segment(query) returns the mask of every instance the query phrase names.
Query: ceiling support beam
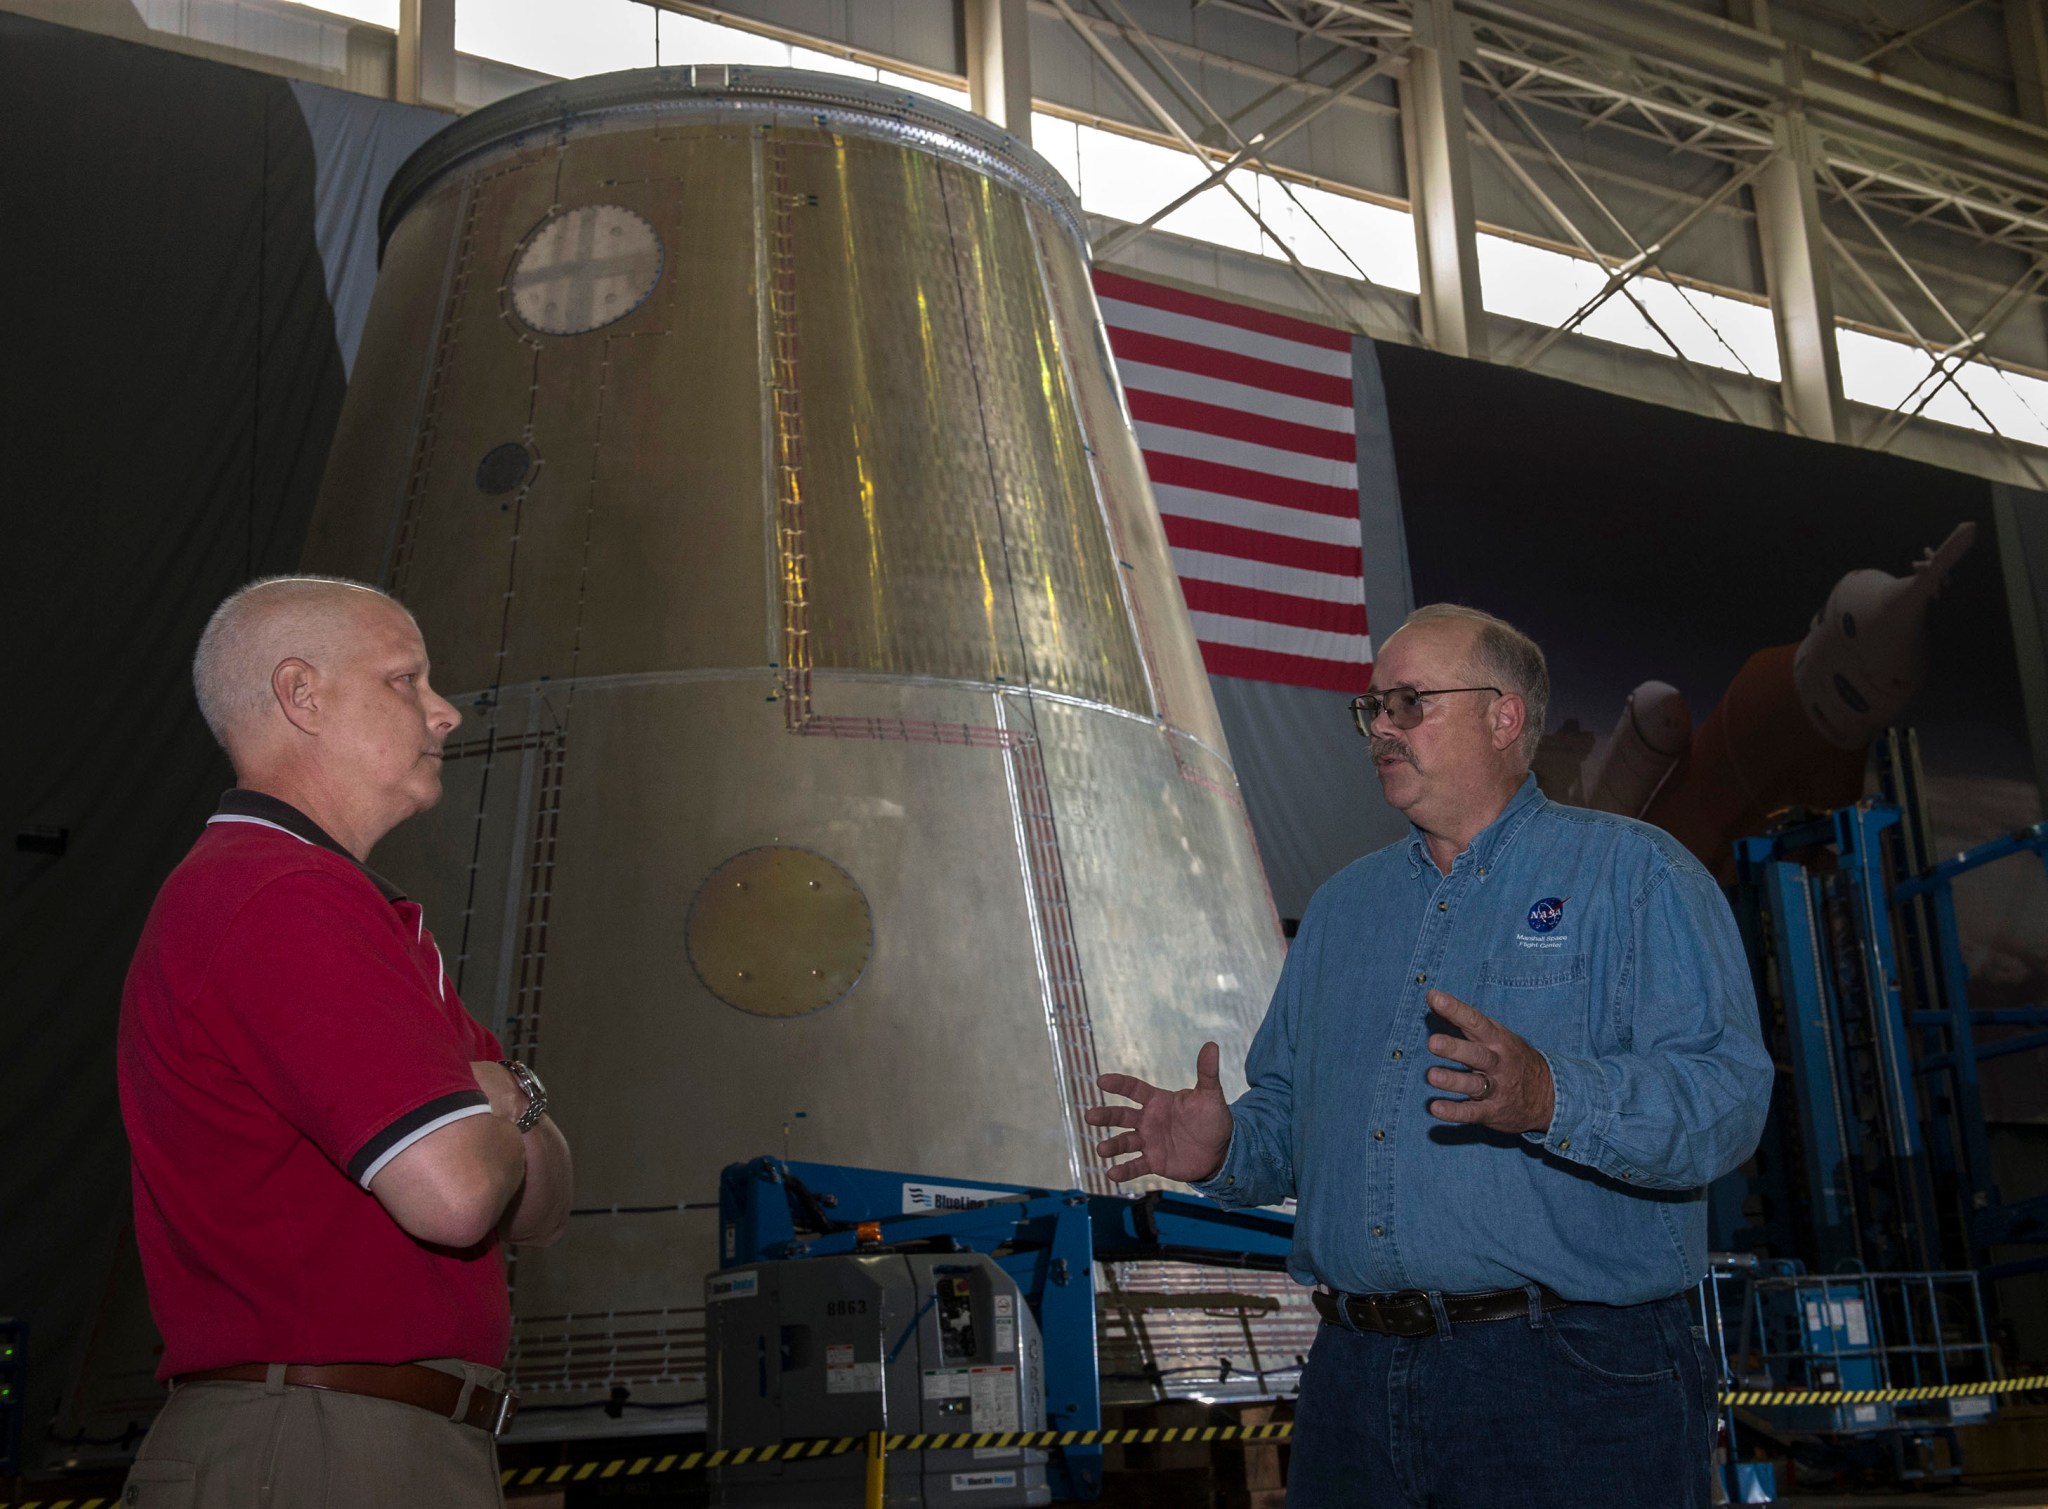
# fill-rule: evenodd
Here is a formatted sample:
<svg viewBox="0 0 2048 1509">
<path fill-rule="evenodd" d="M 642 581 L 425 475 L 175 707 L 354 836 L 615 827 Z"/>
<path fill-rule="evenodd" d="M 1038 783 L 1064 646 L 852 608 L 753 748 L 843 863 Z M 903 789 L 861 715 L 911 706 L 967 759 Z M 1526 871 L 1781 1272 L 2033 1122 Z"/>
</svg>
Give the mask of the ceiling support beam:
<svg viewBox="0 0 2048 1509">
<path fill-rule="evenodd" d="M 1458 19 L 1450 0 L 1416 0 L 1408 70 L 1400 89 L 1402 128 L 1420 280 L 1420 303 L 1424 340 L 1435 350 L 1484 360 L 1488 353 L 1477 250 L 1472 179 L 1459 56 Z"/>
<path fill-rule="evenodd" d="M 1027 0 L 961 0 L 964 26 L 967 80 L 971 109 L 1028 145 L 1031 140 L 1032 89 L 1029 38 L 1029 12 Z"/>
<path fill-rule="evenodd" d="M 1755 183 L 1754 196 L 1767 288 L 1776 328 L 1784 409 L 1800 432 L 1815 439 L 1849 441 L 1847 410 L 1835 337 L 1835 314 L 1830 268 L 1818 198 L 1815 147 L 1803 112 L 1794 109 L 1779 117 L 1777 150 Z"/>
<path fill-rule="evenodd" d="M 2037 126 L 2048 126 L 2048 4 L 2041 0 L 2004 0 L 2003 9 L 2016 93 L 2015 112 L 2018 117 Z"/>
<path fill-rule="evenodd" d="M 1855 60 L 1858 65 L 1867 67 L 1893 51 L 1902 48 L 1911 49 L 1914 44 L 1929 34 L 1977 8 L 1984 0 L 1959 0 L 1955 5 L 1913 26 L 1894 34 L 1874 49 L 1867 52 Z"/>
<path fill-rule="evenodd" d="M 394 97 L 399 102 L 452 111 L 456 108 L 455 0 L 400 0 L 394 87 Z"/>
</svg>

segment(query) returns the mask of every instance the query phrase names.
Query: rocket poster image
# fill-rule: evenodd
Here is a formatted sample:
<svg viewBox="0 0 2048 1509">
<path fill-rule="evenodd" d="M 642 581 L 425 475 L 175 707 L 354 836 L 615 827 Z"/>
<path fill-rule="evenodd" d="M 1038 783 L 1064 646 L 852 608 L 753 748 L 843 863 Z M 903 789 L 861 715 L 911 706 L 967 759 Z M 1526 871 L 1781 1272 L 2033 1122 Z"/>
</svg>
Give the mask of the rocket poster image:
<svg viewBox="0 0 2048 1509">
<path fill-rule="evenodd" d="M 1379 347 L 1416 603 L 1457 600 L 1497 613 L 1532 634 L 1547 653 L 1554 688 L 1536 775 L 1552 798 L 1641 817 L 1673 833 L 1724 882 L 1732 878 L 1732 844 L 1790 806 L 1826 811 L 1876 790 L 1868 743 L 1892 724 L 1917 728 L 1937 853 L 1964 849 L 2041 818 L 1988 482 L 1896 458 L 1749 429 L 1514 371 Z M 2039 865 L 2012 863 L 1969 875 L 1956 889 L 1973 1007 L 2033 1005 L 2048 997 L 2048 888 Z M 1993 1120 L 2048 1121 L 2022 1056 L 1985 1064 L 1986 1109 Z"/>
</svg>

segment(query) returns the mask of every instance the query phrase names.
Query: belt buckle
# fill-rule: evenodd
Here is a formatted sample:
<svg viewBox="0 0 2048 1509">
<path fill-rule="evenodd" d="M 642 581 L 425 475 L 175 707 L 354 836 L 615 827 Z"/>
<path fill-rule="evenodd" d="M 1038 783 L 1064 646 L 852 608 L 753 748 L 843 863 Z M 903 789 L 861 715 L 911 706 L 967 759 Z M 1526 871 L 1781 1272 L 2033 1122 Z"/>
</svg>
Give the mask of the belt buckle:
<svg viewBox="0 0 2048 1509">
<path fill-rule="evenodd" d="M 516 1415 L 519 1407 L 518 1397 L 514 1391 L 508 1387 L 500 1396 L 495 1418 L 490 1428 L 490 1432 L 494 1438 L 502 1435 L 507 1426 Z"/>
<path fill-rule="evenodd" d="M 1399 1306 L 1404 1317 L 1402 1324 L 1408 1324 L 1404 1314 L 1417 1304 L 1421 1305 L 1425 1328 L 1419 1331 L 1407 1330 L 1395 1331 L 1389 1326 L 1389 1333 L 1412 1337 L 1432 1335 L 1437 1331 L 1435 1316 L 1430 1306 L 1428 1292 L 1420 1289 L 1408 1289 L 1395 1292 L 1386 1296 L 1391 1305 Z"/>
</svg>

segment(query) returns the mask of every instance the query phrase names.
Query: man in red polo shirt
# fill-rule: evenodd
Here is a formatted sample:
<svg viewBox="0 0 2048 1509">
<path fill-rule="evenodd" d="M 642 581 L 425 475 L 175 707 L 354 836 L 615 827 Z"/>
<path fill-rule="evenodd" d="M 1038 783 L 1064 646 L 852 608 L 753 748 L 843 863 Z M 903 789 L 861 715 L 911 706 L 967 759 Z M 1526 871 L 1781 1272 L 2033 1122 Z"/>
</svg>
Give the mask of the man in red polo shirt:
<svg viewBox="0 0 2048 1509">
<path fill-rule="evenodd" d="M 131 1144 L 137 1233 L 153 1312 L 166 1343 L 158 1374 L 173 1390 L 130 1475 L 125 1503 L 142 1506 L 499 1505 L 494 1435 L 516 1405 L 501 1371 L 511 1326 L 500 1242 L 552 1242 L 566 1225 L 572 1164 L 539 1085 L 459 1004 L 418 906 L 364 864 L 382 835 L 440 798 L 442 745 L 461 715 L 429 686 L 427 652 L 412 617 L 393 598 L 358 584 L 306 577 L 259 580 L 228 598 L 209 621 L 193 664 L 201 710 L 234 764 L 238 783 L 158 896 L 127 977 L 117 1049 L 121 1102 Z"/>
</svg>

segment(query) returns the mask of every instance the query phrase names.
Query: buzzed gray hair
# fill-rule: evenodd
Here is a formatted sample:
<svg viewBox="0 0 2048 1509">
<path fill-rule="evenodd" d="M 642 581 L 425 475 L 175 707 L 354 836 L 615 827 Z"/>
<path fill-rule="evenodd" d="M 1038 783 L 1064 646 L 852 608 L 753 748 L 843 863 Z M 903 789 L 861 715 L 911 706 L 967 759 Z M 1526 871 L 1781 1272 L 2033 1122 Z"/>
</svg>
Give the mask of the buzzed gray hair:
<svg viewBox="0 0 2048 1509">
<path fill-rule="evenodd" d="M 336 588 L 364 592 L 406 610 L 392 596 L 368 584 L 340 577 L 304 574 L 256 578 L 230 595 L 215 609 L 202 633 L 193 660 L 193 679 L 200 710 L 213 736 L 230 755 L 229 733 L 240 720 L 265 705 L 272 695 L 270 677 L 279 661 L 293 654 L 318 653 L 326 647 L 315 637 L 282 649 L 276 631 L 289 615 L 297 632 L 310 630 L 303 611 L 316 599 L 330 596 Z"/>
<path fill-rule="evenodd" d="M 1520 697 L 1525 704 L 1525 730 L 1519 742 L 1524 763 L 1532 763 L 1544 730 L 1551 683 L 1544 654 L 1532 638 L 1505 621 L 1489 613 L 1460 604 L 1434 603 L 1415 609 L 1401 627 L 1434 622 L 1463 622 L 1477 628 L 1473 652 L 1473 669 L 1479 680 Z"/>
</svg>

